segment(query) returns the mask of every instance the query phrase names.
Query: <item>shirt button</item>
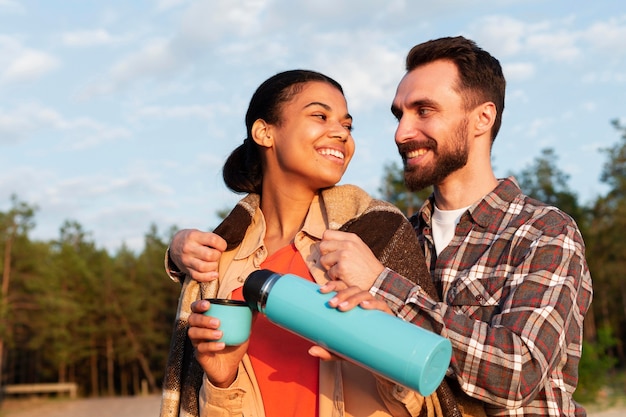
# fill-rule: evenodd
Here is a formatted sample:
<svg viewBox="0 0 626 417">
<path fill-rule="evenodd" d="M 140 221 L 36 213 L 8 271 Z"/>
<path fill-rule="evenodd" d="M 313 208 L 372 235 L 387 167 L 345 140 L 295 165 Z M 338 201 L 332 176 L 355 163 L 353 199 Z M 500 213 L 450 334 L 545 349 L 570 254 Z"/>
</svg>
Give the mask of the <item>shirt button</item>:
<svg viewBox="0 0 626 417">
<path fill-rule="evenodd" d="M 477 302 L 483 303 L 484 301 L 484 297 L 481 295 L 477 295 L 475 298 Z"/>
</svg>

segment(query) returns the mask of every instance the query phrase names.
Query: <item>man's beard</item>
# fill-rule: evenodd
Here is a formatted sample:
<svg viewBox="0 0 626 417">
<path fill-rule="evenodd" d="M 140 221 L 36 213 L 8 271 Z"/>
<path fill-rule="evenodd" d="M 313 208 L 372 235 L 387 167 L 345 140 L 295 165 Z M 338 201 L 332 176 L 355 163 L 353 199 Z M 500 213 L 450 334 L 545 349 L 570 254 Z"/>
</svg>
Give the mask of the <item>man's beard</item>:
<svg viewBox="0 0 626 417">
<path fill-rule="evenodd" d="M 408 189 L 413 192 L 419 191 L 432 185 L 436 185 L 440 183 L 450 174 L 465 166 L 468 160 L 468 152 L 467 135 L 468 121 L 465 119 L 459 123 L 448 143 L 448 149 L 439 150 L 439 146 L 435 140 L 429 137 L 425 142 L 409 142 L 397 146 L 404 162 L 404 174 L 405 184 Z M 428 166 L 411 166 L 407 165 L 406 156 L 407 152 L 420 148 L 428 148 L 434 155 L 434 159 L 432 164 Z"/>
</svg>

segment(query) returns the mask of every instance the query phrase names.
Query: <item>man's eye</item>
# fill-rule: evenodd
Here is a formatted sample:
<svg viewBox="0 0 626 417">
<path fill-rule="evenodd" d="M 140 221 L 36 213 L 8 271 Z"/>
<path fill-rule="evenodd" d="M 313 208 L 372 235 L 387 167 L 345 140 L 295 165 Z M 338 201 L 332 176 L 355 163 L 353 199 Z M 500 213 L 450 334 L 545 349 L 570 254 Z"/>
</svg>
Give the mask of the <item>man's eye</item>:
<svg viewBox="0 0 626 417">
<path fill-rule="evenodd" d="M 352 124 L 348 124 L 344 125 L 344 127 L 347 131 L 351 132 L 353 131 L 353 127 Z"/>
<path fill-rule="evenodd" d="M 418 110 L 418 114 L 422 116 L 428 115 L 431 111 L 431 109 L 427 108 L 421 108 Z"/>
</svg>

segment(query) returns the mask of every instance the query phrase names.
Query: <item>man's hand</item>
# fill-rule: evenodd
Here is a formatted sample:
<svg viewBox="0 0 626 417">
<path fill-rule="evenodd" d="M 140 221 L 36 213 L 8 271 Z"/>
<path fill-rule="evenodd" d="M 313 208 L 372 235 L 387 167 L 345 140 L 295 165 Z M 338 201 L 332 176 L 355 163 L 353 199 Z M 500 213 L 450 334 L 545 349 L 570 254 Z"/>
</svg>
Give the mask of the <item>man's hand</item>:
<svg viewBox="0 0 626 417">
<path fill-rule="evenodd" d="M 201 282 L 206 282 L 214 280 L 218 278 L 218 263 L 222 253 L 226 248 L 227 244 L 225 240 L 216 234 L 209 232 L 204 232 L 194 229 L 185 229 L 176 233 L 172 239 L 169 250 L 169 256 L 181 272 L 188 274 L 195 280 Z"/>
<path fill-rule="evenodd" d="M 330 230 L 325 230 L 320 246 L 321 256 L 320 261 L 322 265 L 327 271 L 329 277 L 334 280 L 341 280 L 350 286 L 356 286 L 364 290 L 369 290 L 376 279 L 385 268 L 378 260 L 367 245 L 356 234 Z"/>
</svg>

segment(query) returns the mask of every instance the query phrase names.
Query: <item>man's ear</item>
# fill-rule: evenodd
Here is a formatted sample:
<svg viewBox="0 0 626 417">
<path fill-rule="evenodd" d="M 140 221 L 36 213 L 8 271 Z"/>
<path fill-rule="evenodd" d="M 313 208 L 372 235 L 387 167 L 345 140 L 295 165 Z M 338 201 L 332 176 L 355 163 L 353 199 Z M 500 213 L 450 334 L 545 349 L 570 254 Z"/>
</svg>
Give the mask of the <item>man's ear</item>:
<svg viewBox="0 0 626 417">
<path fill-rule="evenodd" d="M 475 136 L 481 136 L 485 134 L 491 135 L 491 130 L 495 121 L 497 112 L 495 104 L 492 102 L 486 102 L 479 105 L 474 109 L 475 121 L 476 121 L 474 126 L 475 132 Z"/>
<path fill-rule="evenodd" d="M 253 124 L 251 131 L 252 135 L 252 139 L 260 146 L 265 147 L 270 147 L 273 145 L 272 126 L 266 122 L 262 119 L 257 119 Z"/>
</svg>

